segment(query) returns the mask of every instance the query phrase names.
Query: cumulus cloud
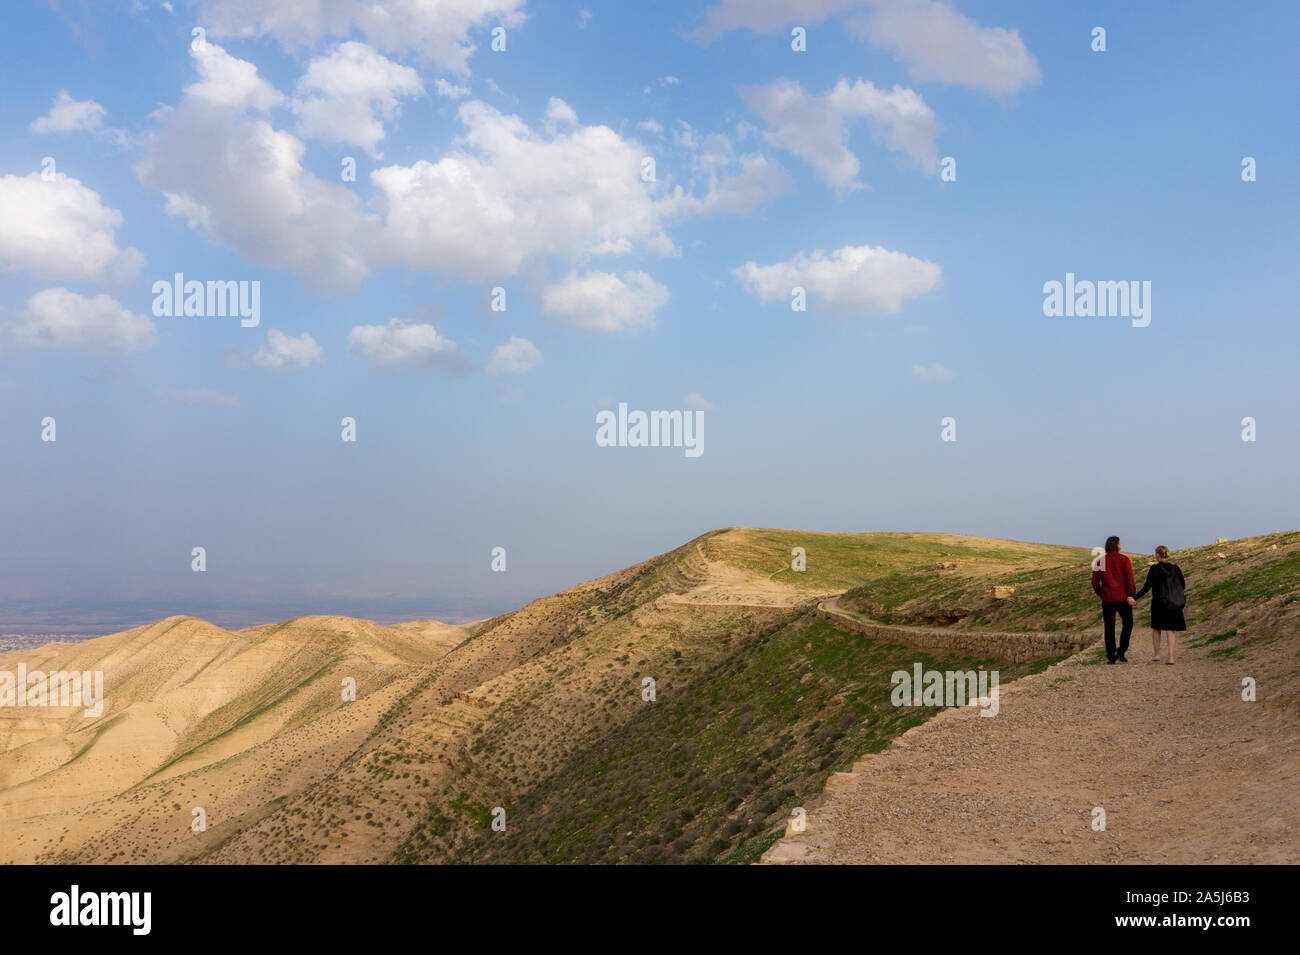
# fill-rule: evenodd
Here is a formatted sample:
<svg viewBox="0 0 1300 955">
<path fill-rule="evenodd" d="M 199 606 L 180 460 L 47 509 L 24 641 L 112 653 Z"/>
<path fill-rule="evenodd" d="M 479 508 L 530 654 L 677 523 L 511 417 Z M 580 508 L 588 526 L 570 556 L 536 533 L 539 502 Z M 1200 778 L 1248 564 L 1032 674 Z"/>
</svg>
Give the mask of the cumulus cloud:
<svg viewBox="0 0 1300 955">
<path fill-rule="evenodd" d="M 478 100 L 462 104 L 457 112 L 465 130 L 448 154 L 436 162 L 421 160 L 409 166 L 391 165 L 370 174 L 378 193 L 376 203 L 386 220 L 378 256 L 389 263 L 454 274 L 473 282 L 516 272 L 527 258 L 541 254 L 582 255 L 628 253 L 639 246 L 660 253 L 672 250 L 651 193 L 639 177 L 644 148 L 605 126 L 582 126 L 568 104 L 553 99 L 546 112 L 547 133 L 535 132 L 516 116 L 506 115 Z"/>
<path fill-rule="evenodd" d="M 268 82 L 260 77 L 254 64 L 234 57 L 217 44 L 205 43 L 200 49 L 190 49 L 200 80 L 186 87 L 183 93 L 189 98 L 212 106 L 236 111 L 246 109 L 264 112 L 285 102 L 283 95 Z"/>
<path fill-rule="evenodd" d="M 423 94 L 423 87 L 416 70 L 389 60 L 363 43 L 344 42 L 328 55 L 313 59 L 297 86 L 292 108 L 299 119 L 299 132 L 305 136 L 329 142 L 357 145 L 379 158 L 378 144 L 386 135 L 385 125 L 394 122 L 398 116 L 400 98 Z"/>
<path fill-rule="evenodd" d="M 933 363 L 929 365 L 913 364 L 911 370 L 912 374 L 919 379 L 929 381 L 952 380 L 955 376 L 951 369 L 939 363 Z"/>
<path fill-rule="evenodd" d="M 238 408 L 241 404 L 237 397 L 224 394 L 212 388 L 198 387 L 199 388 L 178 389 L 166 388 L 158 389 L 153 392 L 153 400 L 164 403 L 191 406 L 201 406 L 225 408 Z"/>
<path fill-rule="evenodd" d="M 981 26 L 958 11 L 947 0 L 720 0 L 706 11 L 702 23 L 691 35 L 707 44 L 730 31 L 743 29 L 770 35 L 793 25 L 808 27 L 840 15 L 851 33 L 877 47 L 890 50 L 896 59 L 906 65 L 915 80 L 966 86 L 998 97 L 1039 83 L 1041 76 L 1036 62 L 1016 30 Z"/>
<path fill-rule="evenodd" d="M 279 101 L 279 94 L 257 75 L 254 65 L 231 57 L 210 41 L 203 52 L 192 52 L 201 76 L 200 82 L 187 87 L 178 107 L 162 112 L 160 123 L 135 171 L 144 184 L 164 194 L 167 213 L 185 218 L 189 225 L 259 266 L 292 270 L 316 291 L 355 290 L 370 271 L 358 233 L 374 224 L 364 212 L 355 193 L 342 184 L 324 181 L 303 168 L 304 142 L 291 134 L 274 128 L 266 119 L 247 116 L 246 110 L 262 111 Z M 220 74 L 230 78 L 224 87 L 214 80 Z"/>
<path fill-rule="evenodd" d="M 849 124 L 866 119 L 875 139 L 910 158 L 921 168 L 928 171 L 937 168 L 937 138 L 939 126 L 935 115 L 917 92 L 896 85 L 888 92 L 860 79 L 853 83 L 842 78 L 832 89 L 821 95 L 808 94 L 798 81 L 782 79 L 766 85 L 740 89 L 746 105 L 768 125 L 765 140 L 808 161 L 822 181 L 840 191 L 861 188 L 857 178 L 861 162 L 847 146 Z"/>
<path fill-rule="evenodd" d="M 730 148 L 714 148 L 712 137 L 690 139 L 686 183 L 644 182 L 640 176 L 647 147 L 602 125 L 584 125 L 571 105 L 552 97 L 536 127 L 478 100 L 462 101 L 456 112 L 462 130 L 440 158 L 384 166 L 370 173 L 373 197 L 367 206 L 350 187 L 304 169 L 304 141 L 274 126 L 264 113 L 282 100 L 251 63 L 239 61 L 211 42 L 194 56 L 201 80 L 187 87 L 178 104 L 155 113 L 158 124 L 135 168 L 141 182 L 163 194 L 165 211 L 259 267 L 292 271 L 315 293 L 353 292 L 374 269 L 403 267 L 475 282 L 515 275 L 531 259 L 555 256 L 578 261 L 595 255 L 679 254 L 665 226 L 684 217 L 746 212 L 785 187 L 788 178 L 776 163 L 756 153 L 737 157 Z M 357 43 L 342 68 L 334 56 L 315 61 L 296 103 L 311 101 L 315 88 L 331 102 L 352 97 L 378 112 L 375 125 L 350 136 L 377 145 L 386 95 L 413 77 L 391 71 Z M 369 66 L 364 83 L 350 67 L 360 61 Z M 219 92 L 210 87 L 217 74 L 230 76 Z M 323 133 L 301 112 L 310 133 Z"/>
<path fill-rule="evenodd" d="M 586 331 L 624 331 L 654 327 L 654 312 L 669 301 L 669 290 L 642 271 L 625 272 L 622 276 L 598 271 L 588 271 L 581 275 L 572 271 L 559 283 L 545 286 L 541 299 L 544 312 L 559 317 L 564 325 Z"/>
<path fill-rule="evenodd" d="M 46 116 L 34 120 L 29 126 L 30 131 L 36 133 L 62 133 L 78 131 L 92 131 L 102 127 L 106 112 L 103 106 L 93 100 L 75 101 L 67 91 L 60 91 Z"/>
<path fill-rule="evenodd" d="M 469 38 L 471 33 L 500 25 L 511 29 L 522 24 L 525 0 L 400 0 L 379 3 L 368 0 L 278 0 L 273 4 L 262 0 L 205 0 L 198 22 L 205 24 L 211 36 L 272 36 L 286 48 L 310 47 L 326 36 L 345 37 L 359 33 L 370 46 L 392 53 L 410 52 L 429 59 L 441 69 L 462 75 L 468 71 L 468 60 L 476 48 Z"/>
<path fill-rule="evenodd" d="M 821 307 L 831 314 L 858 312 L 898 312 L 904 300 L 916 297 L 934 288 L 942 274 L 937 264 L 898 252 L 871 246 L 844 246 L 828 255 L 822 250 L 816 250 L 810 255 L 801 252 L 789 261 L 762 266 L 750 261 L 732 271 L 734 276 L 763 303 L 779 300 L 788 302 L 795 287 L 806 288 L 810 307 Z"/>
<path fill-rule="evenodd" d="M 31 296 L 17 321 L 6 327 L 13 345 L 21 349 L 63 349 L 130 352 L 149 348 L 158 341 L 156 327 L 150 318 L 130 311 L 105 293 L 89 299 L 63 287 L 42 290 Z"/>
<path fill-rule="evenodd" d="M 942 0 L 869 0 L 863 13 L 849 19 L 849 28 L 875 46 L 892 50 L 897 59 L 906 64 L 914 80 L 967 86 L 999 97 L 1039 83 L 1041 75 L 1036 62 L 1015 30 L 982 27 Z"/>
<path fill-rule="evenodd" d="M 269 329 L 266 344 L 261 346 L 253 356 L 252 361 L 255 366 L 272 370 L 308 368 L 323 361 L 324 351 L 309 333 L 305 332 L 295 337 L 287 335 L 276 329 Z"/>
<path fill-rule="evenodd" d="M 562 129 L 572 128 L 578 125 L 579 121 L 575 110 L 567 103 L 556 97 L 550 97 L 543 118 L 543 128 L 549 135 L 554 136 Z"/>
<path fill-rule="evenodd" d="M 378 216 L 365 211 L 353 190 L 317 177 L 302 167 L 304 145 L 298 138 L 195 91 L 190 87 L 177 108 L 167 112 L 137 172 L 144 183 L 164 193 L 169 211 L 261 266 L 291 269 L 318 291 L 354 290 L 374 266 L 405 266 L 475 281 L 512 274 L 531 256 L 625 253 L 641 247 L 658 252 L 672 251 L 651 193 L 639 175 L 644 148 L 604 126 L 582 126 L 568 105 L 553 99 L 544 116 L 545 134 L 478 101 L 462 103 L 457 113 L 465 130 L 442 159 L 382 167 L 371 174 Z M 223 67 L 238 79 L 226 99 L 255 109 L 271 101 L 250 63 L 248 69 Z M 210 42 L 197 61 L 223 63 L 226 53 Z"/>
<path fill-rule="evenodd" d="M 76 132 L 87 132 L 99 138 L 123 145 L 128 141 L 124 130 L 105 126 L 106 111 L 102 105 L 93 100 L 75 101 L 67 91 L 59 91 L 48 113 L 29 124 L 29 131 L 39 134 L 60 134 Z"/>
<path fill-rule="evenodd" d="M 348 335 L 349 351 L 366 361 L 372 371 L 380 371 L 421 373 L 434 372 L 454 376 L 465 373 L 465 363 L 457 352 L 455 342 L 440 335 L 432 324 L 412 322 L 402 318 L 394 318 L 386 325 L 369 325 L 355 326 Z"/>
<path fill-rule="evenodd" d="M 8 271 L 29 271 L 50 278 L 107 281 L 121 281 L 133 277 L 145 260 L 135 248 L 118 248 L 115 230 L 123 223 L 120 211 L 103 206 L 100 195 L 64 173 L 44 180 L 39 172 L 20 177 L 10 174 L 0 178 L 0 259 L 0 269 Z"/>
<path fill-rule="evenodd" d="M 493 350 L 486 369 L 490 374 L 500 376 L 516 376 L 524 374 L 542 361 L 541 353 L 531 341 L 513 336 L 506 343 L 498 346 Z"/>
</svg>

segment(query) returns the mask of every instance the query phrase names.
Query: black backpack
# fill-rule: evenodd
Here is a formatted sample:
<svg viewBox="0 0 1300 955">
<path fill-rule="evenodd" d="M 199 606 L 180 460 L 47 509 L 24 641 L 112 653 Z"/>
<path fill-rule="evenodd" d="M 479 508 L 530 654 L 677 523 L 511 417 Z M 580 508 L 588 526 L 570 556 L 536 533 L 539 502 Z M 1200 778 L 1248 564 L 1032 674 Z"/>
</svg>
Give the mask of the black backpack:
<svg viewBox="0 0 1300 955">
<path fill-rule="evenodd" d="M 1160 599 L 1160 603 L 1163 609 L 1174 611 L 1182 611 L 1186 604 L 1186 599 L 1182 581 L 1175 569 L 1171 568 L 1166 575 L 1165 585 Z"/>
</svg>

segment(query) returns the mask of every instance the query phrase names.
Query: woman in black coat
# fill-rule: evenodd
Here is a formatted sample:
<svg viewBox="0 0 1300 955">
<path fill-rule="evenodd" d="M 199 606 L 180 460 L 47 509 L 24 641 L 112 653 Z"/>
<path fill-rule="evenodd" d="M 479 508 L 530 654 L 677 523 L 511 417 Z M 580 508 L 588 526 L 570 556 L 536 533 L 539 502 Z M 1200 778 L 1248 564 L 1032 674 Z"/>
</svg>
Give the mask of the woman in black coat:
<svg viewBox="0 0 1300 955">
<path fill-rule="evenodd" d="M 1144 585 L 1133 599 L 1141 599 L 1148 591 L 1152 591 L 1151 625 L 1153 640 L 1153 662 L 1159 662 L 1162 632 L 1167 634 L 1169 643 L 1168 665 L 1174 664 L 1175 648 L 1175 633 L 1187 630 L 1183 611 L 1185 604 L 1185 581 L 1180 568 L 1169 561 L 1169 549 L 1162 545 L 1156 548 L 1157 563 L 1149 567 Z"/>
</svg>

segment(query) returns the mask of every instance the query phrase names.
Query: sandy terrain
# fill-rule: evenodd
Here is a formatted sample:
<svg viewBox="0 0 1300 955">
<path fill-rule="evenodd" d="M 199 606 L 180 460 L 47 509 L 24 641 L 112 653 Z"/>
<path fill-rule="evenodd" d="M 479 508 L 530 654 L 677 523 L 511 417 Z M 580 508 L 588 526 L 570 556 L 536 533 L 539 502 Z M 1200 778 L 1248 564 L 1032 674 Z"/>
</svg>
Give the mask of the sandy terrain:
<svg viewBox="0 0 1300 955">
<path fill-rule="evenodd" d="M 305 617 L 279 624 L 229 631 L 195 618 L 180 617 L 77 644 L 56 644 L 0 656 L 1 669 L 102 671 L 105 695 L 102 715 L 89 718 L 80 707 L 6 707 L 0 710 L 0 861 L 26 863 L 70 853 L 82 861 L 118 859 L 163 861 L 191 839 L 191 810 L 202 807 L 211 833 L 332 771 L 366 736 L 381 714 L 422 668 L 465 639 L 463 628 L 423 620 L 391 627 L 343 617 Z M 344 676 L 357 681 L 357 701 L 343 703 L 341 685 Z"/>
</svg>

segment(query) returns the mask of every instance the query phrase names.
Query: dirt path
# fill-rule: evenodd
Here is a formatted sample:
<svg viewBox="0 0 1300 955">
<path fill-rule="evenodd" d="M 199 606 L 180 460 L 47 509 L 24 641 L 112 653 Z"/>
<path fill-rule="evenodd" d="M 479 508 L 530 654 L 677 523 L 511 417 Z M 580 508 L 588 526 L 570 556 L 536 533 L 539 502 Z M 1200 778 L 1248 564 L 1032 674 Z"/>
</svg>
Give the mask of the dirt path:
<svg viewBox="0 0 1300 955">
<path fill-rule="evenodd" d="M 764 856 L 764 863 L 1295 863 L 1300 861 L 1300 727 L 1297 719 L 1294 639 L 1276 641 L 1229 659 L 1209 657 L 1210 649 L 1180 646 L 1175 667 L 1151 662 L 1150 631 L 1138 628 L 1125 665 L 1094 664 L 1095 650 L 1086 650 L 1038 675 L 1001 687 L 999 715 L 982 718 L 974 707 L 948 709 L 898 738 L 888 750 L 859 760 L 851 772 L 834 775 L 821 795 L 807 805 L 806 831 L 780 839 Z M 1258 702 L 1241 701 L 1244 676 L 1258 679 Z M 1093 830 L 1094 807 L 1105 810 L 1105 831 Z"/>
<path fill-rule="evenodd" d="M 775 574 L 765 577 L 753 574 L 724 561 L 709 559 L 701 544 L 696 544 L 696 551 L 694 587 L 683 593 L 665 594 L 657 600 L 665 605 L 684 605 L 715 608 L 721 607 L 786 608 L 802 607 L 828 596 L 833 592 L 805 592 L 772 579 Z"/>
</svg>

